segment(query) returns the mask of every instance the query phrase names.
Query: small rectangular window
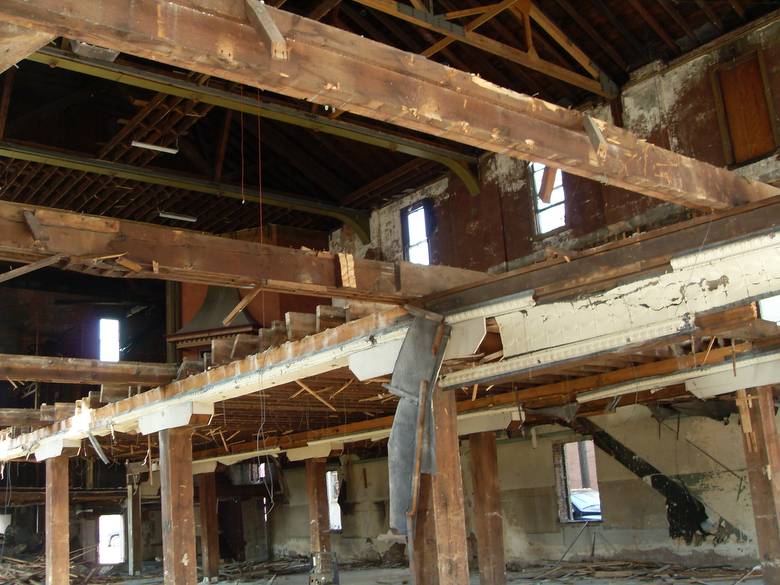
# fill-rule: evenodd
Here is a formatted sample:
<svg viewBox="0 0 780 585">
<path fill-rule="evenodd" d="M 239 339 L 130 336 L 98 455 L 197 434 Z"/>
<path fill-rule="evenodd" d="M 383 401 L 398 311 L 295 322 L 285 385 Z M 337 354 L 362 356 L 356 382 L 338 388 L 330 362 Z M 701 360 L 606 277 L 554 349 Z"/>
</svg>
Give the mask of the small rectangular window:
<svg viewBox="0 0 780 585">
<path fill-rule="evenodd" d="M 531 177 L 531 187 L 534 203 L 535 230 L 537 235 L 544 235 L 566 226 L 565 195 L 562 179 L 562 173 L 556 169 L 533 161 L 529 166 Z"/>
<path fill-rule="evenodd" d="M 120 357 L 119 321 L 114 319 L 100 319 L 99 326 L 99 353 L 101 361 L 118 362 Z"/>
<path fill-rule="evenodd" d="M 341 510 L 339 502 L 340 487 L 340 480 L 338 471 L 326 471 L 327 496 L 329 505 L 329 522 L 331 531 L 340 531 L 342 528 L 342 521 Z"/>
<path fill-rule="evenodd" d="M 431 231 L 431 211 L 429 202 L 424 200 L 402 210 L 401 214 L 402 220 L 402 229 L 404 248 L 404 258 L 409 262 L 426 265 L 430 264 L 429 236 Z"/>
<path fill-rule="evenodd" d="M 559 499 L 559 514 L 562 522 L 594 522 L 602 520 L 601 507 L 595 459 L 595 446 L 592 440 L 583 440 L 556 445 L 554 451 L 554 459 Z"/>
</svg>

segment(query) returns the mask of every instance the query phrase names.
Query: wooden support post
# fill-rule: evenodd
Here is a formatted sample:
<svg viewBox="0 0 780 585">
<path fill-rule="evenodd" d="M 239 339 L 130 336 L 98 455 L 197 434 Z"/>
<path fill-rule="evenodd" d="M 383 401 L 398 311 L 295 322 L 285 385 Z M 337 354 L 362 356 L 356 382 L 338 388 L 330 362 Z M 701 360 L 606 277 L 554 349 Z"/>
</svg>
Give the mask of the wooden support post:
<svg viewBox="0 0 780 585">
<path fill-rule="evenodd" d="M 432 476 L 428 474 L 420 474 L 418 505 L 414 528 L 413 541 L 413 549 L 410 553 L 410 563 L 412 571 L 414 585 L 438 585 L 439 581 L 437 568 L 438 564 L 437 556 L 436 537 L 432 497 Z"/>
<path fill-rule="evenodd" d="M 195 540 L 194 499 L 192 469 L 192 455 L 191 432 L 190 428 L 173 428 L 159 431 L 160 468 L 164 577 L 164 585 L 197 585 L 197 567 Z"/>
<path fill-rule="evenodd" d="M 775 422 L 775 413 L 772 387 L 766 386 L 751 389 L 744 395 L 738 399 L 742 419 L 745 456 L 755 522 L 759 555 L 765 582 L 776 584 L 780 583 L 780 476 L 780 443 Z"/>
<path fill-rule="evenodd" d="M 468 585 L 469 579 L 463 487 L 461 472 L 459 442 L 457 428 L 457 409 L 454 391 L 442 391 L 438 387 L 434 389 L 433 408 L 436 450 L 436 472 L 432 481 L 434 518 L 438 559 L 439 583 L 450 585 Z"/>
<path fill-rule="evenodd" d="M 199 475 L 199 500 L 201 535 L 201 552 L 203 576 L 208 579 L 218 579 L 220 559 L 216 488 L 216 478 L 215 473 L 206 473 Z"/>
<path fill-rule="evenodd" d="M 471 452 L 470 460 L 474 489 L 474 512 L 477 542 L 478 561 L 481 585 L 506 585 L 506 571 L 498 473 L 496 437 L 494 432 L 484 432 L 469 436 Z"/>
<path fill-rule="evenodd" d="M 134 482 L 130 481 L 127 486 L 127 523 L 128 573 L 131 577 L 142 573 L 143 557 L 143 543 L 141 533 L 142 516 L 141 515 L 141 496 L 140 489 Z"/>
<path fill-rule="evenodd" d="M 310 525 L 310 542 L 312 555 L 319 553 L 326 553 L 331 551 L 329 516 L 326 481 L 326 459 L 322 458 L 306 459 L 306 475 Z"/>
<path fill-rule="evenodd" d="M 70 583 L 69 574 L 69 458 L 66 453 L 46 460 L 45 531 L 45 585 L 66 585 Z"/>
</svg>

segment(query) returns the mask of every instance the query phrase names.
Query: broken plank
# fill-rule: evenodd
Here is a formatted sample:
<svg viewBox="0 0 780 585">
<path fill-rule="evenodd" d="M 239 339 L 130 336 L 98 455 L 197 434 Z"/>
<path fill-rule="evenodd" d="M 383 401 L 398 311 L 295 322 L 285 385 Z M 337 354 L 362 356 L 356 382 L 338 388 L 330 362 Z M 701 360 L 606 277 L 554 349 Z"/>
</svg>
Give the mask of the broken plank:
<svg viewBox="0 0 780 585">
<path fill-rule="evenodd" d="M 43 259 L 0 274 L 0 283 L 6 282 L 18 277 L 40 269 L 52 266 L 58 263 L 63 259 L 62 255 L 57 254 Z"/>
</svg>

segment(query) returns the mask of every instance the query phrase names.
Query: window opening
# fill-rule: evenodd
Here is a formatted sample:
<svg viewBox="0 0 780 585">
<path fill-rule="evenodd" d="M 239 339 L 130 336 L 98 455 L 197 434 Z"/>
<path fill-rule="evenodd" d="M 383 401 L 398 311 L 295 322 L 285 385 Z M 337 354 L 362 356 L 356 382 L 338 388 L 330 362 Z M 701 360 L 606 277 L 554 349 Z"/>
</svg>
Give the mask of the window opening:
<svg viewBox="0 0 780 585">
<path fill-rule="evenodd" d="M 105 361 L 116 362 L 120 360 L 119 320 L 114 319 L 100 319 L 99 326 L 99 353 L 101 361 Z"/>
<path fill-rule="evenodd" d="M 555 464 L 558 478 L 560 519 L 564 522 L 602 521 L 602 517 L 595 456 L 595 446 L 592 440 L 583 440 L 556 445 L 554 453 L 556 459 Z"/>
<path fill-rule="evenodd" d="M 340 486 L 340 480 L 338 471 L 326 471 L 327 496 L 329 507 L 329 522 L 331 531 L 340 531 L 342 528 L 342 519 L 341 510 L 339 502 Z"/>
<path fill-rule="evenodd" d="M 430 212 L 429 205 L 424 201 L 402 210 L 402 217 L 404 241 L 404 256 L 407 261 L 414 263 L 426 265 L 430 264 L 429 238 Z"/>
<path fill-rule="evenodd" d="M 531 179 L 534 204 L 535 230 L 537 235 L 546 234 L 566 226 L 565 195 L 562 179 L 562 173 L 556 169 L 533 161 L 529 166 L 531 173 Z"/>
</svg>

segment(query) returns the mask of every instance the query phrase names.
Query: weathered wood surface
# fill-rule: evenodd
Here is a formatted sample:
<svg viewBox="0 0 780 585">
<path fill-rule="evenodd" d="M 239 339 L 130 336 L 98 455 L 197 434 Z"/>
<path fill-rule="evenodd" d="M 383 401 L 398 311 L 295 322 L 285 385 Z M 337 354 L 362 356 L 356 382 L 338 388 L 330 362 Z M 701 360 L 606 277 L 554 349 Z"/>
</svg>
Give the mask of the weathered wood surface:
<svg viewBox="0 0 780 585">
<path fill-rule="evenodd" d="M 217 510 L 216 475 L 212 472 L 198 475 L 199 485 L 199 503 L 201 535 L 201 559 L 203 576 L 210 579 L 219 576 L 220 555 L 219 544 L 219 532 Z"/>
<path fill-rule="evenodd" d="M 0 74 L 53 40 L 54 36 L 50 34 L 32 29 L 21 27 L 9 22 L 0 22 Z"/>
<path fill-rule="evenodd" d="M 780 438 L 777 433 L 773 393 L 771 387 L 761 387 L 751 389 L 741 396 L 748 400 L 737 399 L 742 419 L 743 443 L 754 518 L 759 555 L 765 582 L 775 584 L 780 583 L 780 500 L 779 496 L 780 476 Z"/>
<path fill-rule="evenodd" d="M 306 475 L 307 497 L 309 520 L 310 550 L 312 554 L 322 552 L 331 552 L 331 546 L 329 516 L 329 506 L 327 497 L 326 478 L 326 460 L 319 458 L 314 459 L 307 459 L 305 463 Z"/>
<path fill-rule="evenodd" d="M 258 33 L 247 20 L 243 0 L 137 1 L 129 5 L 123 0 L 108 0 L 98 3 L 69 0 L 40 0 L 33 4 L 24 0 L 6 0 L 0 7 L 2 20 L 55 35 L 76 38 L 120 51 L 321 104 L 490 151 L 549 164 L 568 172 L 669 201 L 701 209 L 718 209 L 778 195 L 778 188 L 746 180 L 738 174 L 656 147 L 619 128 L 605 124 L 600 128 L 609 148 L 603 160 L 597 156 L 584 129 L 583 114 L 493 85 L 477 76 L 456 70 L 435 62 L 269 6 L 267 11 L 291 47 L 288 60 L 273 60 L 268 51 L 258 50 Z"/>
<path fill-rule="evenodd" d="M 474 490 L 474 521 L 477 540 L 477 555 L 481 585 L 506 585 L 506 565 L 505 561 L 500 493 L 498 478 L 497 450 L 495 432 L 489 431 L 469 436 L 470 456 L 469 460 Z"/>
<path fill-rule="evenodd" d="M 306 295 L 348 297 L 398 303 L 458 286 L 492 278 L 484 273 L 441 266 L 423 266 L 405 262 L 395 263 L 355 259 L 356 288 L 341 288 L 339 262 L 336 254 L 269 245 L 140 223 L 1 202 L 0 207 L 0 259 L 18 262 L 33 262 L 56 253 L 70 259 L 65 268 L 93 274 L 132 278 L 148 278 L 238 287 L 258 287 L 264 290 Z M 23 217 L 24 210 L 32 210 L 48 238 L 45 242 L 36 241 Z M 141 271 L 133 271 L 116 264 L 115 259 L 121 256 L 141 266 Z"/>
<path fill-rule="evenodd" d="M 67 453 L 46 460 L 45 531 L 45 585 L 66 585 L 70 584 L 69 513 L 69 458 Z"/>
<path fill-rule="evenodd" d="M 439 584 L 468 585 L 469 581 L 468 556 L 465 519 L 464 497 L 461 470 L 459 440 L 457 429 L 457 409 L 455 393 L 434 388 L 433 409 L 436 450 L 436 473 L 432 479 L 434 521 L 436 533 Z"/>
<path fill-rule="evenodd" d="M 177 369 L 177 364 L 168 364 L 133 362 L 107 362 L 89 359 L 7 354 L 0 354 L 0 378 L 18 381 L 33 381 L 54 383 L 103 385 L 115 384 L 153 386 L 168 383 L 174 379 Z"/>
<path fill-rule="evenodd" d="M 160 484 L 162 519 L 164 585 L 197 585 L 197 565 L 194 508 L 194 491 L 193 487 L 191 429 L 185 427 L 159 431 L 160 473 Z"/>
</svg>

